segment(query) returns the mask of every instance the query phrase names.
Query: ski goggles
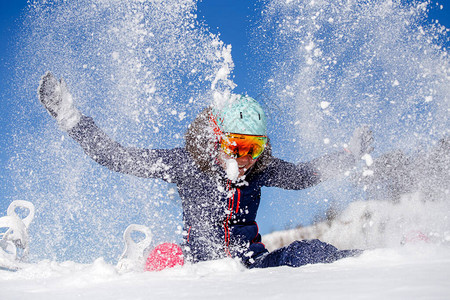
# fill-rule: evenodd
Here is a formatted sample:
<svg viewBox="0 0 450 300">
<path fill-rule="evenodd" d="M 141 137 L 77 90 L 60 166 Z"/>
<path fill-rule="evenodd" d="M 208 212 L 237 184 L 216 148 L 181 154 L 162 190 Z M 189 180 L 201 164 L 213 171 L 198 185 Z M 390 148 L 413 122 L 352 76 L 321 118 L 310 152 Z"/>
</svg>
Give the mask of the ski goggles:
<svg viewBox="0 0 450 300">
<path fill-rule="evenodd" d="M 267 143 L 267 136 L 259 136 L 240 134 L 228 133 L 230 134 L 225 134 L 221 140 L 220 145 L 224 153 L 231 157 L 238 158 L 243 156 L 250 155 L 254 159 L 258 158 L 263 152 Z"/>
</svg>

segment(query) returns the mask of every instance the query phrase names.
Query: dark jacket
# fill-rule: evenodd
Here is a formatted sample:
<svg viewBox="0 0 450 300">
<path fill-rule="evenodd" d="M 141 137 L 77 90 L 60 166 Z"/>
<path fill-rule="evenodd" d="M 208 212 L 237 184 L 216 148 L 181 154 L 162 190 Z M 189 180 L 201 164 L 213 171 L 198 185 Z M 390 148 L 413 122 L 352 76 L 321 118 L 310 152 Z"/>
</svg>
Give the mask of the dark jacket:
<svg viewBox="0 0 450 300">
<path fill-rule="evenodd" d="M 207 119 L 209 111 L 205 109 L 190 126 L 186 134 L 186 144 L 185 148 L 163 149 L 141 149 L 124 147 L 112 140 L 96 126 L 91 118 L 83 116 L 80 121 L 69 133 L 92 159 L 114 171 L 146 178 L 159 178 L 177 185 L 183 208 L 184 236 L 183 252 L 187 259 L 194 262 L 222 258 L 228 256 L 241 258 L 248 265 L 253 259 L 267 251 L 261 241 L 261 237 L 255 220 L 261 197 L 261 187 L 265 186 L 296 190 L 306 188 L 317 184 L 326 177 L 322 167 L 340 161 L 340 167 L 353 164 L 353 158 L 343 152 L 324 157 L 313 162 L 296 165 L 271 156 L 270 145 L 246 176 L 245 181 L 231 182 L 216 161 L 217 147 L 211 134 Z"/>
</svg>

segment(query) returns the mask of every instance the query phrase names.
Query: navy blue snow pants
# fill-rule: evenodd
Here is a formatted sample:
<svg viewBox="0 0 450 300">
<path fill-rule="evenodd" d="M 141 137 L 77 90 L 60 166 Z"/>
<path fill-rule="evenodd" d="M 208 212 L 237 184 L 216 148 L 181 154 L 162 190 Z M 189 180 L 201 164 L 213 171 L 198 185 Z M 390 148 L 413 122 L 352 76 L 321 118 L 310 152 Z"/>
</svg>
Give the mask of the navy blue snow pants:
<svg viewBox="0 0 450 300">
<path fill-rule="evenodd" d="M 330 263 L 342 258 L 358 255 L 363 252 L 360 250 L 339 250 L 335 247 L 329 244 L 320 241 L 316 239 L 312 240 L 308 240 L 296 241 L 285 247 L 281 248 L 269 253 L 264 254 L 255 259 L 255 262 L 247 266 L 250 268 L 264 268 L 282 266 L 300 267 L 307 264 L 326 263 Z"/>
</svg>

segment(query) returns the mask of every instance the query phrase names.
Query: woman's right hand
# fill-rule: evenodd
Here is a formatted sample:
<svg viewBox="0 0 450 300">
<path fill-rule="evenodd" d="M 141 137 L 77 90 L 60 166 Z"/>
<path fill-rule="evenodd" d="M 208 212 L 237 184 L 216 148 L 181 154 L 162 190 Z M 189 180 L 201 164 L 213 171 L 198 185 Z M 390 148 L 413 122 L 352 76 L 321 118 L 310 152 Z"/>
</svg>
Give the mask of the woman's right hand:
<svg viewBox="0 0 450 300">
<path fill-rule="evenodd" d="M 55 118 L 62 129 L 68 131 L 74 127 L 79 122 L 81 115 L 77 108 L 73 104 L 73 99 L 67 88 L 66 82 L 62 79 L 58 81 L 49 70 L 41 79 L 38 91 L 38 96 L 39 100 L 51 115 Z"/>
</svg>

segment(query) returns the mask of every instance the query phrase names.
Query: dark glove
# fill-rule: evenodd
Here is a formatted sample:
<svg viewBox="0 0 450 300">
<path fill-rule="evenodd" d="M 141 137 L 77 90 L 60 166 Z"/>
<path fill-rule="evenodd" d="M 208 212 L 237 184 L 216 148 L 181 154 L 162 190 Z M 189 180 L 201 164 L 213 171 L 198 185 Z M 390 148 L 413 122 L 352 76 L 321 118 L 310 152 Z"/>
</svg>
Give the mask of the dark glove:
<svg viewBox="0 0 450 300">
<path fill-rule="evenodd" d="M 38 94 L 39 100 L 51 115 L 55 118 L 62 129 L 67 131 L 74 127 L 79 122 L 81 115 L 79 111 L 73 105 L 73 99 L 67 88 L 65 81 L 62 79 L 58 81 L 51 72 L 47 72 L 42 78 L 38 90 Z"/>
</svg>

